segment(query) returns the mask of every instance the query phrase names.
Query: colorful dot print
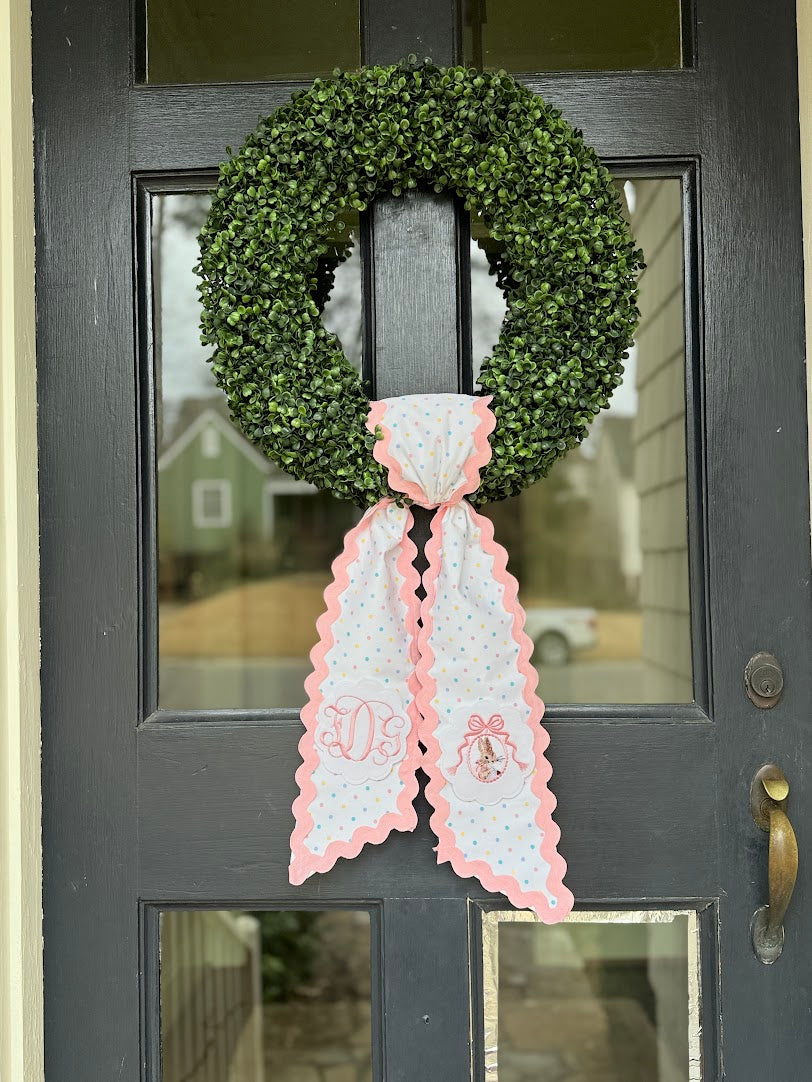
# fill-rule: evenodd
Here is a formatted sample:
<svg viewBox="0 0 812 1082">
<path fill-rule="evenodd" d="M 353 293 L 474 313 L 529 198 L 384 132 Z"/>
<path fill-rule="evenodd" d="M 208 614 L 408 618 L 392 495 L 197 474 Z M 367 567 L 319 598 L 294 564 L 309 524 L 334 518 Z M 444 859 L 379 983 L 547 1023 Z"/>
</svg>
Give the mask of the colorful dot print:
<svg viewBox="0 0 812 1082">
<path fill-rule="evenodd" d="M 433 619 L 429 645 L 435 657 L 443 660 L 432 668 L 436 686 L 433 702 L 438 718 L 435 734 L 441 750 L 439 765 L 446 778 L 457 757 L 470 714 L 487 705 L 486 714 L 498 711 L 515 721 L 510 732 L 520 759 L 528 764 L 524 786 L 519 795 L 495 808 L 487 804 L 460 800 L 451 784 L 445 783 L 441 792 L 450 809 L 447 824 L 465 860 L 487 860 L 503 875 L 512 875 L 523 889 L 544 891 L 550 868 L 539 852 L 543 834 L 535 823 L 541 803 L 530 787 L 534 761 L 534 724 L 530 722 L 531 710 L 524 697 L 526 679 L 519 671 L 519 646 L 514 637 L 514 616 L 506 610 L 504 585 L 494 575 L 494 557 L 484 550 L 480 517 L 466 503 L 444 509 L 434 611 L 443 615 Z"/>
<path fill-rule="evenodd" d="M 387 400 L 383 425 L 389 435 L 388 453 L 398 464 L 400 475 L 407 485 L 398 484 L 390 475 L 390 483 L 403 492 L 414 486 L 423 495 L 419 502 L 434 506 L 463 495 L 459 490 L 473 491 L 478 481 L 467 485 L 466 468 L 476 449 L 474 437 L 481 422 L 472 407 L 477 400 L 469 396 L 447 394 L 443 395 L 409 395 Z M 418 491 L 410 491 L 411 496 L 416 498 Z"/>
<path fill-rule="evenodd" d="M 412 697 L 408 690 L 408 678 L 413 668 L 409 654 L 409 641 L 406 631 L 408 609 L 401 595 L 405 578 L 398 566 L 403 535 L 410 517 L 408 511 L 390 503 L 367 515 L 357 536 L 358 555 L 349 568 L 349 583 L 340 596 L 341 615 L 331 626 L 333 644 L 325 656 L 326 675 L 319 686 L 324 705 L 336 702 L 342 694 L 351 693 L 360 683 L 377 685 L 381 699 L 390 702 L 393 711 L 408 713 Z M 385 779 L 373 785 L 353 784 L 334 772 L 337 765 L 323 754 L 312 776 L 317 794 L 309 806 L 314 825 L 306 843 L 316 855 L 322 855 L 333 841 L 352 835 L 347 823 L 360 827 L 376 827 L 386 814 L 397 813 L 397 800 L 403 788 L 396 760 Z"/>
</svg>

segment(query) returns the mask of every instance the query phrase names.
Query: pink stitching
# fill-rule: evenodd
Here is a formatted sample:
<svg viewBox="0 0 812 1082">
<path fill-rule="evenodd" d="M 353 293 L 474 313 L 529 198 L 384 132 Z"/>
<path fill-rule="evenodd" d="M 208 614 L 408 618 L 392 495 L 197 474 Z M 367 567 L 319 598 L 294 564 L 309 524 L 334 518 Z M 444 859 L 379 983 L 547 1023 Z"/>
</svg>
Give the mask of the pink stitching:
<svg viewBox="0 0 812 1082">
<path fill-rule="evenodd" d="M 407 721 L 384 702 L 379 700 L 367 700 L 355 695 L 343 694 L 335 702 L 325 707 L 324 713 L 331 717 L 331 729 L 320 736 L 320 742 L 331 757 L 360 762 L 370 757 L 375 765 L 382 765 L 399 754 L 402 746 L 402 731 L 407 725 Z"/>
</svg>

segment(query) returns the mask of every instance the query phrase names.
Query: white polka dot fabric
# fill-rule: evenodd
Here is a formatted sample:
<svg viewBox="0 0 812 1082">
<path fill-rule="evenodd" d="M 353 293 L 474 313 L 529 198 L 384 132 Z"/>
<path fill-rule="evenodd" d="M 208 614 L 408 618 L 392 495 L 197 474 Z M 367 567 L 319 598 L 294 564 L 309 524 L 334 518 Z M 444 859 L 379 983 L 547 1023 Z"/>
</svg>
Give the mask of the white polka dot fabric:
<svg viewBox="0 0 812 1082">
<path fill-rule="evenodd" d="M 572 907 L 572 895 L 562 882 L 566 865 L 556 849 L 559 833 L 551 815 L 556 803 L 546 784 L 551 772 L 544 753 L 549 738 L 541 724 L 543 705 L 535 693 L 536 675 L 529 661 L 532 649 L 504 549 L 494 541 L 491 524 L 462 499 L 478 487 L 480 470 L 490 458 L 488 438 L 495 422 L 487 399 L 460 395 L 419 395 L 373 402 L 367 426 L 379 437 L 373 454 L 389 471 L 390 486 L 421 506 L 436 507 L 423 582 L 427 597 L 419 604 L 409 510 L 384 499 L 348 534 L 325 597 L 328 611 L 319 620 L 320 641 L 313 653 L 314 672 L 308 680 L 298 784 L 290 877 L 293 884 L 332 867 L 338 857 L 354 857 L 366 843 L 382 842 L 390 831 L 415 828 L 416 769 L 425 769 L 439 863 L 448 861 L 460 876 L 475 876 L 489 890 L 504 893 L 515 906 L 531 908 L 546 923 L 562 920 Z"/>
</svg>

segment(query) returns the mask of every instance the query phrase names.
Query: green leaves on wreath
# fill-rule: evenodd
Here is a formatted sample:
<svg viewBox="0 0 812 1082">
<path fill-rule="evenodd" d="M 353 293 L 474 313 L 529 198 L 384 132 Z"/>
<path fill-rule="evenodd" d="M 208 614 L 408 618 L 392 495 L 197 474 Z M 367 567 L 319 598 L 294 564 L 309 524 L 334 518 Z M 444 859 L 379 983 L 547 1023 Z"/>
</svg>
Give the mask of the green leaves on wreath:
<svg viewBox="0 0 812 1082">
<path fill-rule="evenodd" d="M 621 379 L 623 363 L 637 323 L 636 277 L 641 265 L 609 173 L 579 133 L 540 98 L 506 74 L 410 62 L 367 68 L 316 82 L 258 125 L 238 153 L 224 163 L 200 243 L 199 265 L 203 342 L 214 347 L 213 370 L 241 430 L 289 473 L 364 506 L 392 493 L 371 452 L 373 438 L 365 431 L 369 393 L 320 316 L 333 267 L 349 253 L 334 244 L 336 223 L 347 210 L 365 211 L 376 195 L 424 188 L 457 192 L 470 212 L 480 214 L 503 249 L 501 281 L 508 305 L 499 341 L 480 369 L 479 390 L 492 396 L 497 425 L 490 441 L 494 451 L 473 501 L 483 503 L 513 494 L 545 475 L 554 461 L 580 440 Z"/>
</svg>

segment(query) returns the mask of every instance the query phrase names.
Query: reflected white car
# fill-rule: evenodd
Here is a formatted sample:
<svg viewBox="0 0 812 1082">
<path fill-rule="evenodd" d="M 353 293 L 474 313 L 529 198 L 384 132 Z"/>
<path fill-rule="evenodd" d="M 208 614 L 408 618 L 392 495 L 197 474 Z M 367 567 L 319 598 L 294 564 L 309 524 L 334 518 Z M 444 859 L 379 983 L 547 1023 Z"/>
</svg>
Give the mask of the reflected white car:
<svg viewBox="0 0 812 1082">
<path fill-rule="evenodd" d="M 564 665 L 570 662 L 575 651 L 589 649 L 597 643 L 597 614 L 593 608 L 545 607 L 528 607 L 526 611 L 526 621 L 525 630 L 535 645 L 533 659 L 536 664 L 549 665 Z"/>
</svg>

